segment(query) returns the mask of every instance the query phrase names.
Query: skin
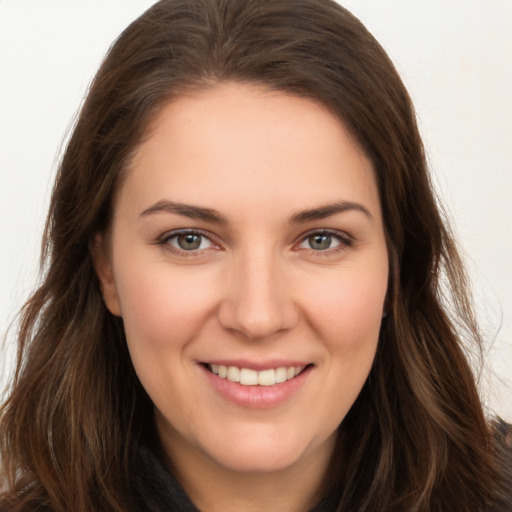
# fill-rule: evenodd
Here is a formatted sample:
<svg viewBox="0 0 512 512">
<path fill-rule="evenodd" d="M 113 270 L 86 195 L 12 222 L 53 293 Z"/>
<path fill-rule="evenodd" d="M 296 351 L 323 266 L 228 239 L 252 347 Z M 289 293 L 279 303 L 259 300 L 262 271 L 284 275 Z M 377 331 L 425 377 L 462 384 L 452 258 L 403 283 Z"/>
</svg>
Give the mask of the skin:
<svg viewBox="0 0 512 512">
<path fill-rule="evenodd" d="M 306 510 L 316 504 L 317 493 L 332 452 L 336 431 L 364 385 L 375 355 L 388 284 L 388 258 L 380 203 L 372 164 L 338 119 L 314 101 L 245 84 L 226 83 L 170 101 L 156 117 L 130 165 L 127 176 L 117 194 L 108 246 L 99 235 L 95 262 L 108 309 L 123 318 L 129 350 L 139 378 L 154 403 L 157 428 L 169 464 L 196 505 L 203 511 L 256 510 Z M 203 362 L 237 359 L 261 364 L 273 360 L 299 361 L 309 365 L 300 387 L 275 406 L 258 408 L 232 402 L 213 388 Z M 162 207 L 162 200 L 215 210 L 223 222 L 190 217 L 190 211 Z M 202 234 L 199 250 L 183 250 L 174 230 L 192 229 Z M 344 211 L 317 210 L 341 202 L 350 203 Z M 314 245 L 314 234 L 323 236 L 324 245 Z M 317 209 L 315 218 L 297 213 Z"/>
</svg>

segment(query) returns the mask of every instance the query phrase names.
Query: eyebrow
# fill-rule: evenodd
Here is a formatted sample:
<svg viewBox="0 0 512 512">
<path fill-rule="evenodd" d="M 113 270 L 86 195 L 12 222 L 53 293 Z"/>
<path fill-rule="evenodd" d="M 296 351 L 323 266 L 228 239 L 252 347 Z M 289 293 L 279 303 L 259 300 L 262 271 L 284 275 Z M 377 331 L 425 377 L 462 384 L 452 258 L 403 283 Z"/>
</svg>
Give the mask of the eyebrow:
<svg viewBox="0 0 512 512">
<path fill-rule="evenodd" d="M 161 200 L 143 211 L 140 215 L 140 217 L 146 216 L 151 214 L 164 212 L 176 214 L 194 219 L 196 219 L 219 224 L 227 224 L 227 219 L 217 211 L 213 209 L 195 206 L 182 203 L 178 203 L 166 200 Z"/>
<path fill-rule="evenodd" d="M 348 201 L 339 201 L 334 203 L 325 205 L 317 208 L 305 210 L 298 212 L 291 217 L 290 222 L 293 224 L 297 224 L 315 220 L 321 220 L 336 214 L 351 211 L 357 211 L 362 213 L 371 220 L 374 220 L 373 216 L 366 207 L 359 203 Z"/>
<path fill-rule="evenodd" d="M 224 225 L 228 223 L 228 219 L 214 209 L 174 202 L 167 200 L 160 200 L 148 208 L 141 212 L 140 217 L 142 217 L 157 213 L 165 212 L 179 215 L 191 218 Z M 290 224 L 298 224 L 310 221 L 324 219 L 333 215 L 350 211 L 359 211 L 373 221 L 373 217 L 368 209 L 359 203 L 348 201 L 340 201 L 311 209 L 299 211 L 290 218 Z"/>
</svg>

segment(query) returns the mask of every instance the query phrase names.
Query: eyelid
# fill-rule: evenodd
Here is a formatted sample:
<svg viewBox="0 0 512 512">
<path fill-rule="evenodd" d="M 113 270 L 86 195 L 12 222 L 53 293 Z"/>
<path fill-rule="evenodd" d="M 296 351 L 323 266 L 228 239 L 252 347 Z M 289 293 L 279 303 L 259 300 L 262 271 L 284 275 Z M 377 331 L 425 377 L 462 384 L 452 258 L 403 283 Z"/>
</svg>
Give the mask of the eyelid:
<svg viewBox="0 0 512 512">
<path fill-rule="evenodd" d="M 181 228 L 165 232 L 157 239 L 156 244 L 162 246 L 167 251 L 179 256 L 188 257 L 199 256 L 212 249 L 218 250 L 221 249 L 221 245 L 212 234 L 201 229 L 191 228 Z M 187 251 L 170 244 L 169 240 L 173 239 L 181 235 L 185 235 L 188 234 L 198 235 L 207 239 L 211 243 L 211 247 Z"/>
<path fill-rule="evenodd" d="M 179 256 L 188 257 L 199 256 L 212 249 L 217 250 L 221 250 L 222 246 L 213 234 L 205 230 L 193 228 L 181 228 L 168 231 L 157 238 L 156 244 L 161 246 L 167 251 Z M 315 228 L 301 234 L 293 245 L 293 248 L 300 251 L 306 251 L 315 255 L 329 255 L 335 253 L 341 252 L 354 245 L 354 238 L 344 231 L 327 228 Z M 204 249 L 197 249 L 188 251 L 172 245 L 168 241 L 183 234 L 193 234 L 201 236 L 209 240 L 212 246 Z M 317 250 L 309 248 L 300 248 L 299 245 L 306 241 L 308 237 L 315 235 L 321 235 L 323 234 L 332 236 L 338 240 L 339 244 L 334 247 L 323 250 Z"/>
<path fill-rule="evenodd" d="M 344 231 L 327 228 L 316 228 L 301 234 L 294 246 L 300 250 L 307 251 L 313 254 L 320 255 L 327 255 L 343 251 L 354 244 L 354 238 Z M 310 237 L 314 235 L 329 235 L 336 238 L 340 242 L 338 246 L 323 250 L 316 250 L 309 248 L 299 248 L 298 246 L 304 242 Z"/>
</svg>

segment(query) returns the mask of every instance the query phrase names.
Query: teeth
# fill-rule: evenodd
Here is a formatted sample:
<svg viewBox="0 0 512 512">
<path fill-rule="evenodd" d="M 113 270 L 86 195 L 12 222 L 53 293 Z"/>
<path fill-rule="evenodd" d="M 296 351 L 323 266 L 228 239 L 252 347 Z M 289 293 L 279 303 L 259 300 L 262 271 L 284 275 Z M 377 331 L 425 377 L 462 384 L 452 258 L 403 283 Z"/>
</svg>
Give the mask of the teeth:
<svg viewBox="0 0 512 512">
<path fill-rule="evenodd" d="M 232 366 L 229 366 L 227 372 L 227 379 L 233 382 L 240 382 L 240 369 L 236 367 Z"/>
<path fill-rule="evenodd" d="M 285 367 L 280 367 L 275 370 L 275 382 L 277 383 L 281 383 L 286 381 L 287 379 L 287 371 Z"/>
<path fill-rule="evenodd" d="M 275 371 L 274 369 L 271 369 L 267 370 L 258 372 L 258 384 L 264 386 L 271 386 L 275 384 Z"/>
<path fill-rule="evenodd" d="M 304 367 L 300 366 L 296 367 L 282 367 L 260 371 L 244 368 L 240 368 L 233 366 L 228 367 L 223 365 L 212 364 L 208 367 L 214 374 L 233 382 L 238 382 L 243 385 L 250 386 L 260 385 L 261 386 L 270 386 L 281 383 L 291 379 L 300 374 Z"/>
<path fill-rule="evenodd" d="M 258 372 L 254 370 L 243 368 L 240 371 L 240 384 L 248 386 L 249 385 L 257 385 L 258 383 Z"/>
</svg>

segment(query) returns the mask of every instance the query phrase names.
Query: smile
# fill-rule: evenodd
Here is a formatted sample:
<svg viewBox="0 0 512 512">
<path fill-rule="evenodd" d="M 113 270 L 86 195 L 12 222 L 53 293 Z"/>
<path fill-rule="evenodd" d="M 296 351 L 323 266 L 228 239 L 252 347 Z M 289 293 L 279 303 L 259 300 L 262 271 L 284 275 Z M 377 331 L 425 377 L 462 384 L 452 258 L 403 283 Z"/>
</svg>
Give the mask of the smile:
<svg viewBox="0 0 512 512">
<path fill-rule="evenodd" d="M 207 367 L 211 372 L 221 378 L 246 386 L 271 386 L 282 383 L 292 379 L 300 374 L 304 370 L 305 366 L 289 367 L 281 367 L 259 371 L 247 368 L 241 368 L 234 366 L 227 366 L 215 364 L 208 364 Z"/>
</svg>

